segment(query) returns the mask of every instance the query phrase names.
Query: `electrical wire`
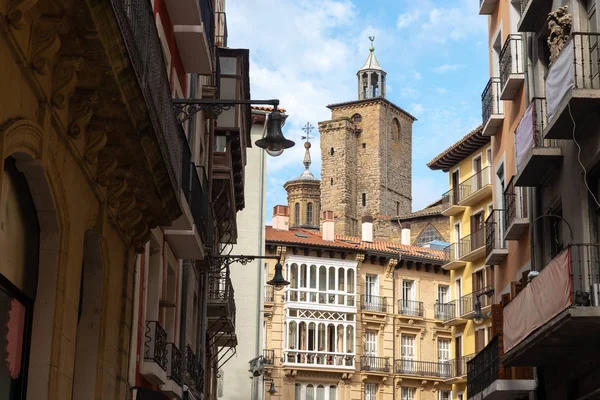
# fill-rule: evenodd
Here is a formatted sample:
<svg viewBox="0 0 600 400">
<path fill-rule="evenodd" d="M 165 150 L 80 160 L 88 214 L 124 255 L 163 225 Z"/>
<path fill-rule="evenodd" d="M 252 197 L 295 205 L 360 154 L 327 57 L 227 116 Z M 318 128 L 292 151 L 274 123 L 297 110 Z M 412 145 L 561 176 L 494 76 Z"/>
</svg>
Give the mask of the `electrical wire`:
<svg viewBox="0 0 600 400">
<path fill-rule="evenodd" d="M 575 137 L 576 127 L 576 123 L 571 111 L 571 107 L 569 102 L 568 107 L 569 114 L 573 124 L 572 136 L 575 143 L 578 149 L 577 160 L 582 169 L 584 176 L 584 183 L 587 190 L 594 200 L 598 208 L 600 208 L 600 203 L 589 186 L 587 180 L 587 172 L 585 167 L 581 161 L 581 147 L 577 141 Z"/>
</svg>

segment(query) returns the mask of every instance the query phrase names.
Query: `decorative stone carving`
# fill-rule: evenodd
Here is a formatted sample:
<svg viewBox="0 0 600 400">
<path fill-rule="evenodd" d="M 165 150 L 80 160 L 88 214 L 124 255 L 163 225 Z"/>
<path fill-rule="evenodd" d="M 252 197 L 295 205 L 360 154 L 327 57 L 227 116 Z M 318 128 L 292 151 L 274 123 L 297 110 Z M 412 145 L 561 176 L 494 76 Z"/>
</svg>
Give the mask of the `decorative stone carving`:
<svg viewBox="0 0 600 400">
<path fill-rule="evenodd" d="M 19 30 L 24 28 L 28 24 L 25 16 L 32 7 L 36 5 L 37 0 L 15 0 L 11 2 L 9 10 L 7 15 L 7 19 L 14 28 Z"/>
<path fill-rule="evenodd" d="M 86 145 L 84 155 L 85 160 L 91 165 L 95 165 L 98 160 L 98 152 L 103 149 L 106 144 L 107 140 L 107 133 L 113 129 L 111 125 L 105 124 L 92 124 L 89 128 L 86 134 Z"/>
<path fill-rule="evenodd" d="M 39 23 L 34 29 L 32 41 L 34 50 L 32 60 L 32 65 L 36 72 L 42 75 L 47 75 L 50 70 L 49 65 L 52 59 L 59 50 L 61 43 L 58 34 L 56 30 L 45 25 L 48 24 Z"/>
<path fill-rule="evenodd" d="M 115 156 L 113 152 L 107 149 L 103 149 L 103 150 L 99 152 L 98 174 L 97 179 L 98 183 L 103 186 L 107 186 L 108 180 L 110 176 L 117 167 L 117 161 Z"/>
<path fill-rule="evenodd" d="M 560 7 L 548 15 L 547 20 L 549 34 L 548 35 L 547 42 L 550 53 L 550 66 L 558 56 L 565 44 L 569 39 L 572 26 L 572 16 L 568 12 L 568 5 Z"/>
<path fill-rule="evenodd" d="M 401 389 L 402 383 L 402 378 L 395 378 L 395 384 L 394 382 L 395 387 L 397 390 Z"/>
<path fill-rule="evenodd" d="M 74 97 L 71 103 L 73 106 L 73 111 L 72 113 L 73 117 L 68 132 L 70 136 L 76 139 L 80 138 L 82 133 L 85 133 L 87 125 L 88 125 L 93 115 L 92 105 L 98 101 L 98 96 L 96 92 L 94 92 L 86 98 L 79 96 Z"/>
<path fill-rule="evenodd" d="M 63 57 L 58 63 L 54 73 L 52 89 L 52 103 L 59 109 L 64 109 L 68 104 L 69 99 L 75 89 L 77 81 L 77 73 L 83 66 L 83 57 Z"/>
<path fill-rule="evenodd" d="M 130 171 L 126 169 L 122 168 L 116 168 L 108 184 L 108 202 L 111 208 L 119 208 L 121 196 L 123 195 L 128 188 L 127 179 L 130 179 L 132 175 Z"/>
<path fill-rule="evenodd" d="M 427 386 L 427 381 L 425 380 L 424 379 L 421 383 L 421 391 L 424 391 L 426 384 Z"/>
<path fill-rule="evenodd" d="M 431 391 L 435 393 L 438 389 L 439 383 L 439 381 L 435 381 L 434 383 L 433 381 L 432 389 Z"/>
</svg>

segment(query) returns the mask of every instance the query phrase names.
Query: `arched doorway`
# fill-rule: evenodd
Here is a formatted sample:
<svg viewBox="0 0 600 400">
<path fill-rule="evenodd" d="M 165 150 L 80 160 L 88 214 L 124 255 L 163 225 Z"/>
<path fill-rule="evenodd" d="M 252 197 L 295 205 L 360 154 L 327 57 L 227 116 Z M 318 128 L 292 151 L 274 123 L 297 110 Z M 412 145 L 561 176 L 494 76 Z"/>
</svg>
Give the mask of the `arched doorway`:
<svg viewBox="0 0 600 400">
<path fill-rule="evenodd" d="M 37 291 L 40 239 L 40 229 L 35 205 L 25 176 L 17 169 L 17 159 L 10 157 L 3 161 L 4 167 L 1 181 L 0 212 L 0 337 L 7 338 L 0 342 L 0 398 L 16 400 L 25 398 L 28 376 L 27 374 L 32 333 L 33 309 Z"/>
</svg>

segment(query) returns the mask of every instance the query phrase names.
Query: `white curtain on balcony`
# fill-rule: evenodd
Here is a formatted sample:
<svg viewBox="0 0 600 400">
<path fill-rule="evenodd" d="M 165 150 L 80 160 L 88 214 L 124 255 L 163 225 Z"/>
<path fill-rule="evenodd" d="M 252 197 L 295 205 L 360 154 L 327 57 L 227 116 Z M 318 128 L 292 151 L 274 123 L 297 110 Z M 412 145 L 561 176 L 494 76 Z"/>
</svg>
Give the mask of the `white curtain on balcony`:
<svg viewBox="0 0 600 400">
<path fill-rule="evenodd" d="M 565 44 L 559 55 L 555 60 L 548 73 L 546 80 L 547 117 L 548 123 L 552 122 L 560 103 L 567 92 L 574 88 L 574 46 L 571 40 Z"/>
<path fill-rule="evenodd" d="M 522 162 L 525 158 L 529 150 L 533 147 L 535 131 L 534 126 L 534 102 L 532 102 L 525 112 L 515 132 L 515 144 L 516 162 L 517 170 L 520 171 Z"/>
</svg>

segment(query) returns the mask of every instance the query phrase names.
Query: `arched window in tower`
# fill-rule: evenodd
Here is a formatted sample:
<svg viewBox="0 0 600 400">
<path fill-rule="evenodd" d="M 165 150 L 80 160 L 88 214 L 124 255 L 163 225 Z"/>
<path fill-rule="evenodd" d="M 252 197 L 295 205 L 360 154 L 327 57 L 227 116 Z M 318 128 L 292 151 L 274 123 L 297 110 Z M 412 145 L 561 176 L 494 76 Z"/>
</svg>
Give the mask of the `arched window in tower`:
<svg viewBox="0 0 600 400">
<path fill-rule="evenodd" d="M 307 206 L 307 225 L 312 225 L 313 223 L 313 205 L 312 203 L 308 203 Z"/>
<path fill-rule="evenodd" d="M 395 140 L 400 140 L 400 124 L 397 118 L 394 118 L 392 121 L 391 134 L 392 139 Z"/>
<path fill-rule="evenodd" d="M 362 122 L 362 116 L 359 114 L 357 113 L 353 115 L 352 120 L 355 124 Z"/>
<path fill-rule="evenodd" d="M 296 202 L 294 212 L 295 210 L 294 219 L 295 226 L 300 225 L 300 206 L 298 202 L 297 204 Z"/>
</svg>

